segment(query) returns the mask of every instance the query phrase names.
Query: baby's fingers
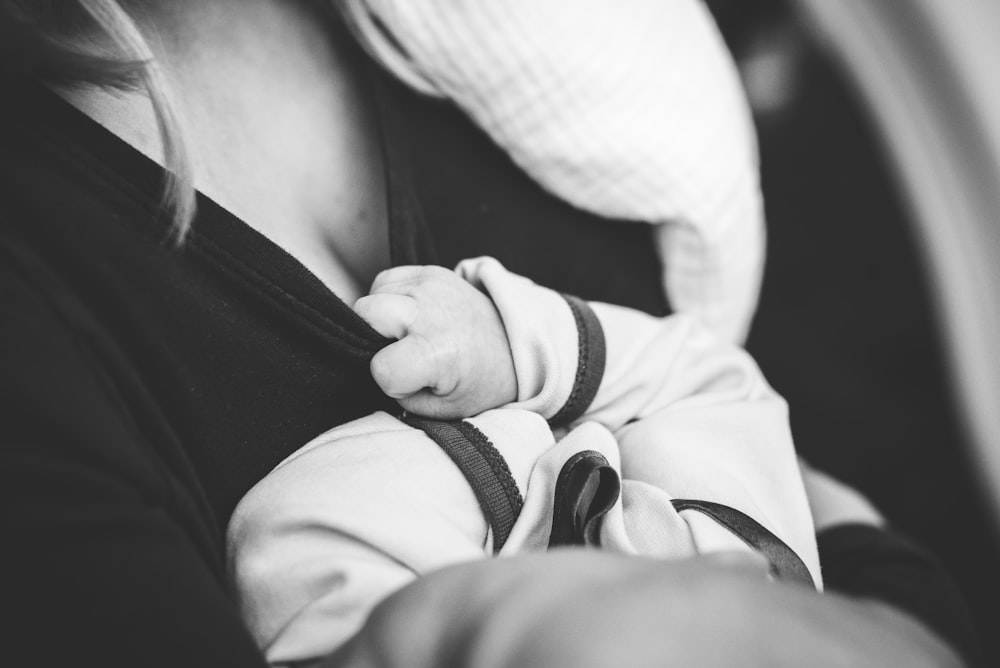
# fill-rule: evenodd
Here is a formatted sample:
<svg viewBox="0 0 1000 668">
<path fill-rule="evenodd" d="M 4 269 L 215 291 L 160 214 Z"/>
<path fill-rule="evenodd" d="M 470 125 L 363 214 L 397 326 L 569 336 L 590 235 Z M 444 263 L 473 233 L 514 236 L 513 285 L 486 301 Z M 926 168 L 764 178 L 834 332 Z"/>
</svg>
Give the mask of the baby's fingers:
<svg viewBox="0 0 1000 668">
<path fill-rule="evenodd" d="M 442 376 L 439 361 L 425 338 L 413 336 L 408 336 L 384 348 L 371 359 L 370 368 L 373 378 L 385 394 L 395 399 L 407 397 L 426 388 L 436 393 L 446 393 L 449 389 L 440 387 Z"/>
<path fill-rule="evenodd" d="M 415 393 L 403 398 L 398 399 L 399 405 L 406 411 L 423 417 L 441 420 L 446 420 L 469 417 L 481 411 L 470 409 L 467 403 L 449 396 L 439 396 L 429 389 L 423 389 Z"/>
<path fill-rule="evenodd" d="M 400 294 L 384 293 L 369 295 L 361 298 L 356 301 L 353 307 L 356 313 L 370 325 L 375 331 L 388 338 L 403 339 L 418 316 L 418 307 L 416 301 L 412 297 Z"/>
</svg>

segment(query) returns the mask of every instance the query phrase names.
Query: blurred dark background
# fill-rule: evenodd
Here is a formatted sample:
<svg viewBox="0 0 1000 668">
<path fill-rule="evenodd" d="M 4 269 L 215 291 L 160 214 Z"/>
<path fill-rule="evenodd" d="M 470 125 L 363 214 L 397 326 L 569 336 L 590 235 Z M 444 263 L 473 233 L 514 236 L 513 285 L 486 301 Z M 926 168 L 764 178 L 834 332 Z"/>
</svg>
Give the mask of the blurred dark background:
<svg viewBox="0 0 1000 668">
<path fill-rule="evenodd" d="M 977 618 L 988 664 L 1000 666 L 1000 637 L 991 631 L 1000 614 L 1000 552 L 995 525 L 973 475 L 975 463 L 968 451 L 944 364 L 942 344 L 913 227 L 880 147 L 877 133 L 847 80 L 807 31 L 790 5 L 778 0 L 708 0 L 709 5 L 741 67 L 758 126 L 769 233 L 768 260 L 761 303 L 748 346 L 774 387 L 788 399 L 797 446 L 808 461 L 866 492 L 894 526 L 937 554 L 957 580 Z"/>
</svg>

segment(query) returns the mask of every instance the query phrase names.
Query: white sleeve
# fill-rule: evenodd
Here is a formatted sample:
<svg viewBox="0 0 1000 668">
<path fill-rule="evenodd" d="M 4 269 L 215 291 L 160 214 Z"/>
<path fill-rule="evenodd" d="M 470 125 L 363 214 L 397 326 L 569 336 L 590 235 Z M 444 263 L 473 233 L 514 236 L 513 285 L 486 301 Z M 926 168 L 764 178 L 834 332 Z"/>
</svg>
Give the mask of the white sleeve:
<svg viewBox="0 0 1000 668">
<path fill-rule="evenodd" d="M 502 549 L 511 528 L 520 515 L 528 480 L 537 458 L 554 444 L 554 437 L 544 418 L 526 411 L 502 408 L 462 421 L 425 421 L 411 417 L 405 422 L 381 411 L 327 431 L 293 453 L 246 493 L 233 512 L 227 531 L 227 566 L 246 625 L 271 664 L 290 664 L 325 657 L 360 628 L 374 606 L 385 597 L 428 571 L 458 562 L 483 558 Z"/>
<path fill-rule="evenodd" d="M 736 67 L 706 6 L 699 0 L 348 0 L 338 5 L 363 45 L 397 77 L 418 91 L 451 99 L 545 189 L 578 207 L 609 218 L 661 224 L 656 245 L 664 263 L 664 285 L 675 311 L 694 313 L 728 341 L 743 341 L 756 305 L 764 257 L 764 223 L 755 132 Z"/>
<path fill-rule="evenodd" d="M 373 607 L 383 598 L 426 571 L 449 563 L 482 557 L 487 528 L 470 487 L 446 454 L 423 433 L 384 413 L 376 413 L 324 433 L 289 456 L 243 497 L 232 515 L 227 532 L 228 569 L 235 586 L 241 612 L 253 636 L 271 664 L 304 661 L 327 655 L 359 629 Z"/>
<path fill-rule="evenodd" d="M 484 257 L 462 261 L 455 269 L 459 275 L 488 294 L 498 309 L 510 343 L 518 385 L 517 407 L 536 412 L 558 426 L 593 420 L 614 431 L 631 422 L 679 404 L 784 403 L 767 384 L 756 364 L 745 351 L 724 341 L 692 316 L 683 313 L 659 318 L 629 308 L 594 302 L 588 303 L 538 285 L 505 269 L 496 259 Z"/>
</svg>

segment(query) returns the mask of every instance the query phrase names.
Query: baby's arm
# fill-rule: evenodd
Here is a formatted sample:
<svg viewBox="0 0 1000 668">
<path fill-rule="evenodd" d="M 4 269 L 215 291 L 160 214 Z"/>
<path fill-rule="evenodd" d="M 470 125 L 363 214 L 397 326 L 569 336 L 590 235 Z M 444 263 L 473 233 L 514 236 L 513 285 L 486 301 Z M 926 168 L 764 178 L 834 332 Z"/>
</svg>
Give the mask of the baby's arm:
<svg viewBox="0 0 1000 668">
<path fill-rule="evenodd" d="M 678 313 L 661 319 L 630 308 L 577 299 L 538 285 L 505 269 L 497 260 L 487 257 L 464 260 L 454 272 L 477 289 L 472 292 L 492 300 L 512 356 L 516 382 L 516 399 L 512 406 L 539 413 L 557 427 L 571 426 L 584 421 L 596 421 L 615 433 L 626 425 L 671 408 L 687 409 L 690 405 L 713 406 L 748 402 L 785 405 L 767 384 L 755 362 L 741 349 L 725 342 L 690 316 Z"/>
<path fill-rule="evenodd" d="M 372 376 L 387 395 L 397 399 L 405 410 L 429 417 L 459 419 L 507 404 L 537 413 L 558 427 L 594 420 L 614 432 L 633 422 L 673 408 L 687 409 L 692 405 L 709 406 L 721 416 L 731 405 L 755 403 L 763 407 L 781 407 L 776 423 L 786 425 L 783 401 L 770 389 L 753 360 L 743 350 L 724 342 L 688 315 L 656 318 L 632 309 L 567 297 L 511 273 L 491 257 L 463 261 L 454 272 L 435 266 L 403 266 L 384 271 L 375 279 L 369 295 L 358 300 L 354 308 L 378 333 L 398 340 L 378 352 L 371 361 Z"/>
</svg>

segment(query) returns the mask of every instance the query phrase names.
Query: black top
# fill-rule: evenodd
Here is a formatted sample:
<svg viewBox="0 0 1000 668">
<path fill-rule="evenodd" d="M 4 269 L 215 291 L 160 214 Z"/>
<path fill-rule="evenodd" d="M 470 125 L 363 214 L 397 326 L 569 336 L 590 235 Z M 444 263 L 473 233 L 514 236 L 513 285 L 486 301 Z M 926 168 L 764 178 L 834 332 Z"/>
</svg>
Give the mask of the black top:
<svg viewBox="0 0 1000 668">
<path fill-rule="evenodd" d="M 0 110 L 0 414 L 4 600 L 16 622 L 3 656 L 32 665 L 177 666 L 264 665 L 235 609 L 224 573 L 222 531 L 238 499 L 279 461 L 324 430 L 380 409 L 396 410 L 369 378 L 368 359 L 385 342 L 296 260 L 212 201 L 199 196 L 199 213 L 184 247 L 174 247 L 157 212 L 162 175 L 159 167 L 52 94 L 31 83 L 5 81 L 6 98 Z M 642 225 L 608 224 L 560 202 L 539 189 L 450 107 L 416 98 L 373 74 L 383 116 L 393 262 L 454 262 L 465 256 L 492 253 L 512 269 L 560 290 L 665 314 L 649 230 Z"/>
<path fill-rule="evenodd" d="M 51 631 L 51 640 L 32 647 L 39 665 L 49 665 L 48 655 L 102 656 L 107 665 L 254 665 L 262 662 L 232 605 L 224 578 L 222 530 L 238 498 L 281 459 L 326 429 L 391 405 L 368 377 L 367 361 L 382 339 L 290 256 L 206 198 L 185 247 L 174 249 L 156 215 L 161 173 L 156 166 L 48 92 L 21 85 L 0 120 L 0 351 L 3 460 L 0 469 L 8 574 L 16 574 L 11 604 L 27 629 Z"/>
<path fill-rule="evenodd" d="M 861 524 L 832 527 L 818 535 L 818 544 L 826 589 L 848 596 L 877 600 L 908 613 L 958 651 L 970 667 L 983 665 L 982 650 L 971 614 L 956 585 L 934 557 L 899 533 Z"/>
</svg>

